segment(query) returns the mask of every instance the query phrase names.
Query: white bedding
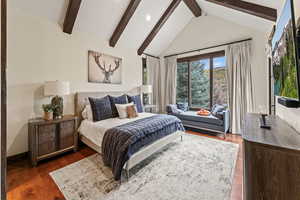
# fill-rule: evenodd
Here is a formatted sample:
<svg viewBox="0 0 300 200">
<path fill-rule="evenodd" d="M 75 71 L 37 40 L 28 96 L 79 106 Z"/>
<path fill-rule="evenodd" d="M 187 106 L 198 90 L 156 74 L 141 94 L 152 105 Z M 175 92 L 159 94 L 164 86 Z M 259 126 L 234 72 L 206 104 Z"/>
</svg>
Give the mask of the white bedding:
<svg viewBox="0 0 300 200">
<path fill-rule="evenodd" d="M 89 120 L 83 120 L 79 128 L 79 133 L 91 141 L 98 146 L 101 147 L 102 141 L 103 138 L 106 131 L 107 130 L 114 127 L 131 122 L 148 117 L 155 115 L 155 114 L 143 112 L 138 114 L 140 115 L 136 118 L 130 118 L 132 119 L 127 118 L 123 119 L 117 118 L 112 118 L 104 120 L 98 122 L 94 122 Z"/>
</svg>

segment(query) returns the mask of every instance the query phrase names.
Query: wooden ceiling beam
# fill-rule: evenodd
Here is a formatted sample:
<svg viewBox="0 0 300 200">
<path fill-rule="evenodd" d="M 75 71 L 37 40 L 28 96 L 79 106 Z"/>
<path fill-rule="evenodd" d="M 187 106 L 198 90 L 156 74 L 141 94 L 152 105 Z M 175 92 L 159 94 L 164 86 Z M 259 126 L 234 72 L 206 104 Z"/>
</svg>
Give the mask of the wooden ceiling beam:
<svg viewBox="0 0 300 200">
<path fill-rule="evenodd" d="M 196 0 L 184 0 L 184 2 L 190 10 L 191 10 L 195 17 L 198 17 L 202 15 L 202 11 Z"/>
<path fill-rule="evenodd" d="M 109 44 L 111 47 L 115 47 L 115 46 L 122 34 L 126 27 L 141 1 L 142 0 L 131 0 L 128 6 L 119 23 L 114 31 L 112 36 L 110 39 Z"/>
<path fill-rule="evenodd" d="M 150 33 L 144 41 L 143 43 L 138 50 L 138 55 L 142 55 L 145 50 L 149 45 L 155 37 L 166 22 L 168 19 L 172 14 L 178 6 L 180 4 L 181 0 L 173 0 L 162 16 L 156 24 Z"/>
<path fill-rule="evenodd" d="M 79 11 L 82 0 L 69 0 L 69 3 L 67 11 L 64 22 L 63 27 L 63 32 L 70 34 L 72 34 L 73 28 Z"/>
<path fill-rule="evenodd" d="M 259 17 L 272 21 L 276 22 L 277 20 L 277 10 L 269 7 L 263 6 L 256 4 L 240 0 L 206 0 L 206 1 L 217 4 L 222 6 L 240 11 L 246 13 Z"/>
</svg>

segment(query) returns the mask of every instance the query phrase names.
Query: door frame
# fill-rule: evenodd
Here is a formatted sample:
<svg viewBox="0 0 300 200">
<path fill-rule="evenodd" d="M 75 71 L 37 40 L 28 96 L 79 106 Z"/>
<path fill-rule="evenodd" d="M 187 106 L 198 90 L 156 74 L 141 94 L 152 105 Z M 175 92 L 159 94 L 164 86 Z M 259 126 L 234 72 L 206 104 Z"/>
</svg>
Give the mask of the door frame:
<svg viewBox="0 0 300 200">
<path fill-rule="evenodd" d="M 7 182 L 6 183 L 7 169 L 7 75 L 6 71 L 7 67 L 7 0 L 1 0 L 1 134 L 1 169 L 1 200 L 6 200 Z"/>
</svg>

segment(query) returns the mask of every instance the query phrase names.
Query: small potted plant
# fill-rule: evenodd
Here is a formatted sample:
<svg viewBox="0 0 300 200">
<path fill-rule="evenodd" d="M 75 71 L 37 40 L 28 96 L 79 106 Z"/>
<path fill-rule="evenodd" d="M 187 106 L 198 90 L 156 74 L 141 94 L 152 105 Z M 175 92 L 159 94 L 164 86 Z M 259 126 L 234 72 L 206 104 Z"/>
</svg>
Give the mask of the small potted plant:
<svg viewBox="0 0 300 200">
<path fill-rule="evenodd" d="M 42 106 L 44 113 L 44 119 L 48 121 L 53 119 L 53 108 L 52 104 L 46 104 L 42 105 Z"/>
</svg>

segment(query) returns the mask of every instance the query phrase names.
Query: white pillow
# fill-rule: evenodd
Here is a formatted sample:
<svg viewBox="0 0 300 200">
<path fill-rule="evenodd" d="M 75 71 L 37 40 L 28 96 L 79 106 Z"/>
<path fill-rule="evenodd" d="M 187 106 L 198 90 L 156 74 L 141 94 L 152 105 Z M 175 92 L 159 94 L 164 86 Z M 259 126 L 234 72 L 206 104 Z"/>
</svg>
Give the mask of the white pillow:
<svg viewBox="0 0 300 200">
<path fill-rule="evenodd" d="M 119 118 L 123 119 L 128 117 L 127 112 L 127 106 L 135 105 L 134 104 L 132 101 L 131 103 L 125 104 L 115 104 L 116 107 L 119 115 Z"/>
<path fill-rule="evenodd" d="M 82 115 L 83 119 L 87 119 L 88 120 L 93 121 L 93 117 L 92 110 L 90 105 L 86 105 L 82 113 Z"/>
</svg>

